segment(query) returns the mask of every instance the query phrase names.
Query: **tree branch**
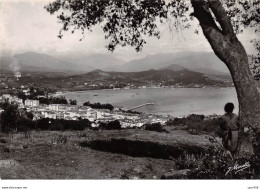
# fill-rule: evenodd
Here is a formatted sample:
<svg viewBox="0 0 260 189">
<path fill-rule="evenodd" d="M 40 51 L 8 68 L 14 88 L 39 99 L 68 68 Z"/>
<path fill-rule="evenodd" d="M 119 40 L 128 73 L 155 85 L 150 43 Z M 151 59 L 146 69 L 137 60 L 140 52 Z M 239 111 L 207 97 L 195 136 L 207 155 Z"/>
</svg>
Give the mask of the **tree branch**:
<svg viewBox="0 0 260 189">
<path fill-rule="evenodd" d="M 213 18 L 205 1 L 203 0 L 191 0 L 192 5 L 194 9 L 194 11 L 193 15 L 198 19 L 203 30 L 207 28 L 208 28 L 220 31 Z"/>
<path fill-rule="evenodd" d="M 224 8 L 219 0 L 208 0 L 209 6 L 214 14 L 222 29 L 222 32 L 225 36 L 226 34 L 234 36 L 235 35 L 231 22 Z"/>
<path fill-rule="evenodd" d="M 201 26 L 203 32 L 206 38 L 207 39 L 216 55 L 224 62 L 227 64 L 229 63 L 228 58 L 225 54 L 226 49 L 228 44 L 226 42 L 225 37 L 222 32 L 218 27 L 213 17 L 205 0 L 191 0 L 192 5 L 194 9 L 194 16 L 198 19 Z"/>
</svg>

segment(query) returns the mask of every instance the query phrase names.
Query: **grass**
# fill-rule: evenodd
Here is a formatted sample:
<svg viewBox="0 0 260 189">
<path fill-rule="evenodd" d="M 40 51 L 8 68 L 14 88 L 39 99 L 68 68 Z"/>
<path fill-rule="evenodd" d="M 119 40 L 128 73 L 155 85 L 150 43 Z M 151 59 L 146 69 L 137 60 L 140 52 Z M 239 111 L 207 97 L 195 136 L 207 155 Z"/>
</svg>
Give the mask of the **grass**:
<svg viewBox="0 0 260 189">
<path fill-rule="evenodd" d="M 147 151 L 148 155 L 141 157 L 137 156 L 133 156 L 119 152 L 112 153 L 108 150 L 104 151 L 88 147 L 83 147 L 78 144 L 84 142 L 121 140 L 132 141 L 130 148 L 134 149 L 135 145 L 139 145 L 138 141 L 145 145 L 154 143 L 159 150 L 165 146 L 172 148 L 178 148 L 182 146 L 194 146 L 200 149 L 207 149 L 211 144 L 205 135 L 190 135 L 185 131 L 173 130 L 168 133 L 161 133 L 137 129 L 126 129 L 124 130 L 110 130 L 94 131 L 90 130 L 80 131 L 32 131 L 29 139 L 25 137 L 24 133 L 18 133 L 14 134 L 13 138 L 0 134 L 0 138 L 6 140 L 6 143 L 0 143 L 0 160 L 11 160 L 17 163 L 10 168 L 0 166 L 0 175 L 1 179 L 134 179 L 138 178 L 143 179 L 149 179 L 160 178 L 164 174 L 171 171 L 176 168 L 175 161 L 169 158 L 152 158 Z M 66 139 L 66 142 L 54 142 L 58 139 Z M 9 148 L 10 152 L 3 152 L 5 148 Z M 138 146 L 139 150 L 143 147 Z M 149 150 L 152 152 L 153 148 Z"/>
</svg>

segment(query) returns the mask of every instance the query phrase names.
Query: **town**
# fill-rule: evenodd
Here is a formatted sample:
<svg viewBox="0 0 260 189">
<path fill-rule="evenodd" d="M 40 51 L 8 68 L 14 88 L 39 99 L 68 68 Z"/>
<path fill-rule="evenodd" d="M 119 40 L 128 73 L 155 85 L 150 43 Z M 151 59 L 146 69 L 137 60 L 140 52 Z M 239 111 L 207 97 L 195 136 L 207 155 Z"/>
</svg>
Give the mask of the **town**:
<svg viewBox="0 0 260 189">
<path fill-rule="evenodd" d="M 14 95 L 8 94 L 3 94 L 0 98 L 0 103 L 7 101 L 10 103 L 17 104 L 19 109 L 28 112 L 32 113 L 33 117 L 33 120 L 39 120 L 43 118 L 57 119 L 72 120 L 86 119 L 90 121 L 92 127 L 98 127 L 100 122 L 106 123 L 117 120 L 119 121 L 122 128 L 126 128 L 139 127 L 143 126 L 145 124 L 160 123 L 163 125 L 167 122 L 168 118 L 164 116 L 147 114 L 131 111 L 127 111 L 122 108 L 117 107 L 113 107 L 113 110 L 105 109 L 100 109 L 92 108 L 89 106 L 83 106 L 68 104 L 48 104 L 40 103 L 40 100 L 36 100 L 28 99 L 24 100 Z M 29 90 L 24 90 L 28 96 Z M 4 111 L 3 109 L 0 109 L 0 113 Z"/>
</svg>

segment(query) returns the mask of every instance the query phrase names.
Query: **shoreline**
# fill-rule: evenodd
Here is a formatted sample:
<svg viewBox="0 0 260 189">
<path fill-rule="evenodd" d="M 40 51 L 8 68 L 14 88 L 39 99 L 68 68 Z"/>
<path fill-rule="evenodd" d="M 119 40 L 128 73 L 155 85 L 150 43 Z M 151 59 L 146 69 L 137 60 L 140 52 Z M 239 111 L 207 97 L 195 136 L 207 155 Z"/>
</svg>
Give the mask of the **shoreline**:
<svg viewBox="0 0 260 189">
<path fill-rule="evenodd" d="M 54 94 L 53 96 L 63 96 L 67 99 L 74 99 L 78 101 L 78 105 L 82 105 L 84 101 L 89 101 L 92 103 L 97 103 L 97 102 L 105 104 L 108 103 L 119 109 L 125 108 L 128 109 L 128 108 L 138 106 L 139 104 L 146 103 L 146 99 L 151 101 L 156 104 L 152 107 L 145 107 L 141 109 L 136 109 L 135 111 L 149 115 L 156 115 L 166 117 L 172 117 L 176 118 L 181 117 L 186 117 L 192 114 L 197 114 L 207 116 L 217 115 L 221 115 L 225 112 L 222 111 L 223 107 L 218 105 L 221 103 L 224 107 L 225 102 L 232 102 L 237 101 L 233 87 L 223 88 L 216 87 L 204 88 L 177 88 L 166 87 L 162 88 L 154 88 L 120 89 L 116 90 L 110 89 L 93 90 L 79 91 L 64 91 L 58 94 Z M 220 100 L 220 103 L 215 104 L 218 97 L 225 96 L 226 93 L 231 99 L 224 100 Z M 181 102 L 179 104 L 178 99 L 182 93 L 184 94 L 184 98 L 180 98 Z M 217 98 L 211 98 L 215 93 L 214 91 L 218 92 Z M 161 98 L 157 100 L 153 94 L 158 94 Z M 200 98 L 200 94 L 210 94 Z M 167 102 L 172 99 L 173 103 Z M 205 104 L 202 103 L 204 102 L 203 98 L 205 98 Z M 238 107 L 237 102 L 234 106 Z M 199 100 L 196 100 L 198 96 Z M 165 103 L 163 99 L 166 99 Z M 121 94 L 123 95 L 121 99 Z M 151 97 L 149 96 L 151 93 Z"/>
<path fill-rule="evenodd" d="M 51 96 L 59 96 L 63 94 L 65 94 L 77 92 L 94 91 L 119 91 L 123 90 L 125 91 L 134 90 L 151 89 L 235 89 L 235 87 L 219 87 L 213 86 L 211 87 L 203 87 L 205 88 L 201 87 L 162 87 L 154 88 L 150 87 L 144 88 L 138 88 L 126 89 L 122 88 L 116 89 L 92 89 L 82 90 L 78 90 L 72 91 L 74 90 L 68 91 L 70 90 L 59 91 L 57 92 L 61 92 L 61 94 L 51 93 L 48 94 Z M 260 88 L 259 89 L 260 91 Z"/>
</svg>

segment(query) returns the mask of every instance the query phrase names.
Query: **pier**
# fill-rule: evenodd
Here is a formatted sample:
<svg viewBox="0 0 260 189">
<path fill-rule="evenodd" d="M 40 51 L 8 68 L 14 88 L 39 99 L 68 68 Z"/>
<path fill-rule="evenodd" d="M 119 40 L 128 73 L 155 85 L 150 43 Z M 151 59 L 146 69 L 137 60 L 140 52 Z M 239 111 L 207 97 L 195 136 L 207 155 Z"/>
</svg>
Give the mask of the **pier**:
<svg viewBox="0 0 260 189">
<path fill-rule="evenodd" d="M 154 103 L 144 103 L 146 104 L 142 104 L 131 108 L 127 109 L 127 111 L 139 108 L 145 106 L 150 105 L 154 105 Z"/>
</svg>

